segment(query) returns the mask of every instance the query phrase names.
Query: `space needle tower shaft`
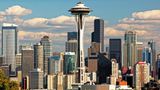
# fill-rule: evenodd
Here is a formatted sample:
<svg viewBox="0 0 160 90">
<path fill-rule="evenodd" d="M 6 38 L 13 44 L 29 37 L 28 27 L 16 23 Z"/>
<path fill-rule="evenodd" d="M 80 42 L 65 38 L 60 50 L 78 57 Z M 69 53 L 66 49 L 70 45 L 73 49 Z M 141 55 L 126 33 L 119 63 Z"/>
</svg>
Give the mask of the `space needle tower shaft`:
<svg viewBox="0 0 160 90">
<path fill-rule="evenodd" d="M 77 75 L 78 82 L 76 83 L 83 83 L 81 84 L 85 83 L 85 65 L 84 56 L 83 41 L 84 30 L 85 22 L 85 16 L 89 14 L 91 10 L 87 7 L 81 2 L 77 3 L 77 5 L 69 10 L 71 13 L 71 14 L 75 16 L 75 18 L 77 26 L 78 31 L 78 35 L 77 40 L 78 38 L 77 54 L 77 62 L 78 76 Z"/>
</svg>

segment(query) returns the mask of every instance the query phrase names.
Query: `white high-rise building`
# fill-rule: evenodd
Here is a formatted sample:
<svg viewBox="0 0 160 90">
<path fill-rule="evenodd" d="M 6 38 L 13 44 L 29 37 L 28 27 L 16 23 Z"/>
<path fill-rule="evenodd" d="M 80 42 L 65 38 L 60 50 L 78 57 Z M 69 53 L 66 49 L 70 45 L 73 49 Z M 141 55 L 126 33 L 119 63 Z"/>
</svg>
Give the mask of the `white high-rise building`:
<svg viewBox="0 0 160 90">
<path fill-rule="evenodd" d="M 18 26 L 14 24 L 6 23 L 4 23 L 2 27 L 2 41 L 1 39 L 2 43 L 2 54 L 4 58 L 3 64 L 6 64 L 11 65 L 11 72 L 15 72 L 16 66 L 16 60 L 15 62 L 16 55 L 18 52 L 18 32 L 17 28 Z"/>
</svg>

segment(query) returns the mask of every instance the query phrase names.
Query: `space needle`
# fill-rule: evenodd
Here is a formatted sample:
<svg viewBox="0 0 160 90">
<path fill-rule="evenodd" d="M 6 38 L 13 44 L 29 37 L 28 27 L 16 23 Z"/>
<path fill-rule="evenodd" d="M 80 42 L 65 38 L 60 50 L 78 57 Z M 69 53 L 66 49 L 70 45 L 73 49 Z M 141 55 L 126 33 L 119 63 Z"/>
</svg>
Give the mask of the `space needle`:
<svg viewBox="0 0 160 90">
<path fill-rule="evenodd" d="M 82 2 L 78 2 L 76 6 L 70 9 L 69 12 L 71 12 L 71 14 L 75 16 L 76 24 L 77 24 L 78 34 L 78 39 L 77 54 L 77 66 L 78 72 L 77 79 L 78 79 L 77 83 L 81 83 L 81 84 L 85 83 L 85 65 L 84 56 L 83 41 L 84 32 L 85 20 L 85 16 L 89 14 L 91 12 L 90 8 L 86 7 Z"/>
</svg>

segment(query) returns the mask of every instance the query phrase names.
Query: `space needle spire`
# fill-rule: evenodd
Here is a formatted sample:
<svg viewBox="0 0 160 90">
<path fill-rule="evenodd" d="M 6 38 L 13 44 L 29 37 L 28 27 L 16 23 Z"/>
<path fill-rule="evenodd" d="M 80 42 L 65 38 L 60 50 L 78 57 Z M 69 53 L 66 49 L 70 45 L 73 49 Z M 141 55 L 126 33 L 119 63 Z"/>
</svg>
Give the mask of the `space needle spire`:
<svg viewBox="0 0 160 90">
<path fill-rule="evenodd" d="M 76 23 L 77 25 L 78 32 L 78 36 L 77 40 L 78 39 L 77 54 L 77 65 L 78 73 L 77 77 L 78 81 L 77 83 L 81 83 L 81 84 L 85 83 L 85 65 L 84 56 L 83 41 L 84 32 L 85 20 L 85 16 L 89 14 L 91 11 L 88 7 L 85 6 L 82 2 L 78 2 L 75 7 L 72 8 L 68 11 L 72 13 L 71 14 L 75 16 Z"/>
</svg>

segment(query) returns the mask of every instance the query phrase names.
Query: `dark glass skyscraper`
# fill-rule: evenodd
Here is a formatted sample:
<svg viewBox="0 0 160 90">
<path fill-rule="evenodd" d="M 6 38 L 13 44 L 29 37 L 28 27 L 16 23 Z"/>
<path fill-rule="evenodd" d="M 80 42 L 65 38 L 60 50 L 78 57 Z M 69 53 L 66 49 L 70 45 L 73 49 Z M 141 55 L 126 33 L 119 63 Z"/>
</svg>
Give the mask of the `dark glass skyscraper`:
<svg viewBox="0 0 160 90">
<path fill-rule="evenodd" d="M 72 40 L 77 40 L 77 32 L 67 32 L 67 41 Z"/>
<path fill-rule="evenodd" d="M 112 59 L 116 59 L 118 64 L 119 64 L 119 70 L 121 67 L 121 55 L 122 57 L 121 50 L 121 39 L 110 39 L 109 42 L 109 49 L 110 47 L 109 52 L 110 56 L 109 54 L 110 58 L 110 61 Z"/>
<path fill-rule="evenodd" d="M 94 32 L 92 34 L 92 42 L 95 42 L 100 43 L 100 52 L 103 52 L 104 50 L 104 20 L 102 19 L 95 19 L 94 22 Z"/>
<path fill-rule="evenodd" d="M 155 68 L 156 62 L 156 42 L 153 40 L 152 40 L 148 42 L 148 45 L 151 49 L 151 54 L 152 52 L 151 59 L 151 66 L 152 76 L 155 77 L 155 73 L 156 71 L 155 70 L 156 66 Z"/>
<path fill-rule="evenodd" d="M 68 38 L 66 43 L 65 44 L 65 51 L 68 52 L 73 52 L 77 53 L 77 43 L 78 45 L 77 38 L 77 32 L 68 32 L 67 34 L 67 38 Z"/>
<path fill-rule="evenodd" d="M 156 77 L 157 75 L 156 79 L 159 80 L 160 80 L 160 54 L 157 55 L 156 68 Z"/>
</svg>

